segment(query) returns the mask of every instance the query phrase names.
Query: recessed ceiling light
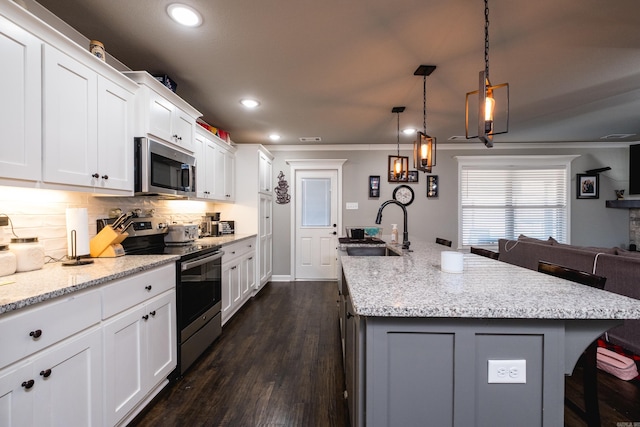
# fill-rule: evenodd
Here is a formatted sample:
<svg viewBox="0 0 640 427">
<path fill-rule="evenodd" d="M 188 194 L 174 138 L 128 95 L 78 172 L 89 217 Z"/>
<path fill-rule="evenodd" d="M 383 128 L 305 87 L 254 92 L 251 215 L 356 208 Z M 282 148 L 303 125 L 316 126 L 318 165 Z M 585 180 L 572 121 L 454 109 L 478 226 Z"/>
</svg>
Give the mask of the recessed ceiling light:
<svg viewBox="0 0 640 427">
<path fill-rule="evenodd" d="M 412 134 L 416 132 L 416 129 L 412 128 L 406 128 L 401 131 L 405 134 L 408 135 Z"/>
<path fill-rule="evenodd" d="M 270 140 L 274 141 L 278 141 L 281 137 L 280 135 L 276 134 L 270 134 L 269 137 Z"/>
<path fill-rule="evenodd" d="M 167 8 L 167 12 L 172 19 L 178 23 L 185 26 L 194 27 L 201 25 L 202 21 L 202 17 L 200 13 L 196 10 L 189 6 L 177 3 L 172 3 Z"/>
<path fill-rule="evenodd" d="M 242 105 L 248 108 L 255 108 L 259 106 L 260 104 L 259 102 L 253 99 L 242 99 L 240 102 Z"/>
</svg>

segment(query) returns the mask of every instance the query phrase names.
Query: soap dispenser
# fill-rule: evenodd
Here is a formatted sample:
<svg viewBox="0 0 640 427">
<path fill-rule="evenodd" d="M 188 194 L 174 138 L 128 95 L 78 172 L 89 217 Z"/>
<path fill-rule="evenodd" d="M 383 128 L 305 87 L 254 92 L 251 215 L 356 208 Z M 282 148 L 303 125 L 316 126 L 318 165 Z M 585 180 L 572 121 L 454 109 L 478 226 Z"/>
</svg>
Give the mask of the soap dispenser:
<svg viewBox="0 0 640 427">
<path fill-rule="evenodd" d="M 392 225 L 391 236 L 391 243 L 393 244 L 397 244 L 398 242 L 398 233 L 397 224 L 390 224 Z"/>
</svg>

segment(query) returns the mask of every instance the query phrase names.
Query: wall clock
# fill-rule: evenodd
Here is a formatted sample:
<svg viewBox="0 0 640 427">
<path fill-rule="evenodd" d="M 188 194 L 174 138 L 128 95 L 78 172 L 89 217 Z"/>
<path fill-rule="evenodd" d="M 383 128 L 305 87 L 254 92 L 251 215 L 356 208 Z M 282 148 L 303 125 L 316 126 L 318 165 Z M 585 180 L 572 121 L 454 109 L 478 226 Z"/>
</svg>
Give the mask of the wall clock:
<svg viewBox="0 0 640 427">
<path fill-rule="evenodd" d="M 411 204 L 414 199 L 414 192 L 412 188 L 407 185 L 399 185 L 394 189 L 392 198 L 406 206 Z"/>
</svg>

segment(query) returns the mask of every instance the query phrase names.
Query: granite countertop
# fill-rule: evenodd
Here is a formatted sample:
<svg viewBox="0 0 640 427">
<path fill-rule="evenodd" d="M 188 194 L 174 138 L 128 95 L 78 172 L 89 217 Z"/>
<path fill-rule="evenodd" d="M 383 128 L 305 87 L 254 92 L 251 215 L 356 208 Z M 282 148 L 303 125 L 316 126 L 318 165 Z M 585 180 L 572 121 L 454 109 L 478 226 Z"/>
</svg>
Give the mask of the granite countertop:
<svg viewBox="0 0 640 427">
<path fill-rule="evenodd" d="M 0 277 L 0 316 L 5 313 L 88 288 L 99 285 L 143 271 L 176 261 L 180 257 L 173 255 L 126 255 L 118 258 L 95 258 L 94 263 L 80 266 L 63 266 L 60 262 L 46 264 L 42 269 Z"/>
<path fill-rule="evenodd" d="M 95 258 L 94 263 L 82 266 L 64 266 L 60 263 L 46 263 L 43 269 L 0 277 L 0 315 L 9 312 L 81 290 L 102 284 L 168 263 L 177 261 L 180 257 L 176 255 L 127 255 L 117 258 Z M 225 245 L 256 237 L 256 234 L 231 234 L 218 237 L 207 237 L 198 240 L 205 245 Z"/>
<path fill-rule="evenodd" d="M 412 240 L 411 246 L 412 252 L 405 252 L 399 257 L 381 256 L 357 257 L 341 255 L 341 263 L 356 314 L 364 316 L 403 317 L 543 319 L 640 319 L 640 301 L 613 293 L 596 289 L 516 266 L 470 253 L 464 253 L 464 272 L 460 274 L 441 272 L 440 267 L 440 252 L 452 249 L 433 243 Z"/>
</svg>

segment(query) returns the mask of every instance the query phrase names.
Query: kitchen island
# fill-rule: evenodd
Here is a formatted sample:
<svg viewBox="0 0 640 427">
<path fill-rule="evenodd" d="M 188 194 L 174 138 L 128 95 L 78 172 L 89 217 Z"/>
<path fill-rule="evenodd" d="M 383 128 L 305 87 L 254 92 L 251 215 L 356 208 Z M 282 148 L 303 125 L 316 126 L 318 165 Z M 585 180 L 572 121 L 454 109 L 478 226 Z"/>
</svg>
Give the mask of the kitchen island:
<svg viewBox="0 0 640 427">
<path fill-rule="evenodd" d="M 640 301 L 608 292 L 595 289 L 473 254 L 464 253 L 464 272 L 460 274 L 441 272 L 440 253 L 451 248 L 412 239 L 412 252 L 405 252 L 399 257 L 380 256 L 358 257 L 341 256 L 346 381 L 352 426 L 432 425 L 437 426 L 559 426 L 563 424 L 564 375 L 570 375 L 580 354 L 598 335 L 628 319 L 640 319 Z M 488 381 L 490 360 L 507 365 L 510 378 L 499 378 L 497 383 Z M 512 376 L 511 363 L 501 361 L 517 361 L 525 367 Z"/>
</svg>

